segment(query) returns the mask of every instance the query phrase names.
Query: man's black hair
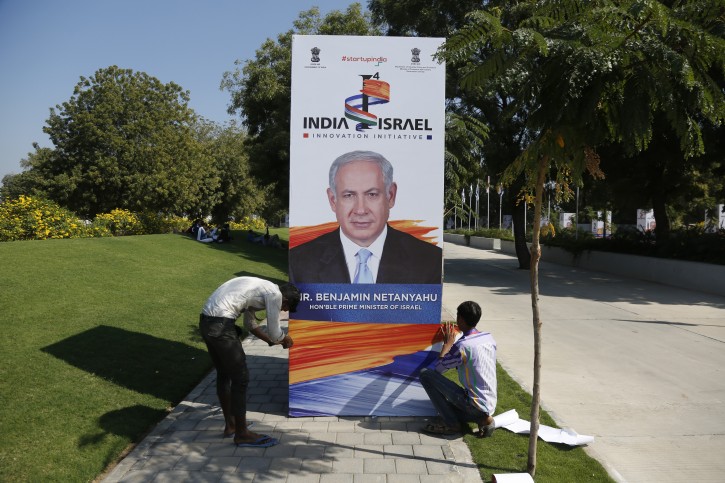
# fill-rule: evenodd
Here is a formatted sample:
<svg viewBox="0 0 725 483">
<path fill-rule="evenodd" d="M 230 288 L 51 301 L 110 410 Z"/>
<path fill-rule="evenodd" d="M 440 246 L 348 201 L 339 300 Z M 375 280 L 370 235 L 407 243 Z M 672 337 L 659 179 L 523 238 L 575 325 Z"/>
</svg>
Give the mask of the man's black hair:
<svg viewBox="0 0 725 483">
<path fill-rule="evenodd" d="M 458 306 L 457 311 L 457 315 L 463 318 L 467 325 L 471 327 L 475 327 L 479 321 L 482 315 L 482 311 L 480 306 L 476 302 L 470 301 L 465 301 Z"/>
<path fill-rule="evenodd" d="M 281 292 L 284 300 L 286 300 L 289 308 L 289 313 L 294 313 L 300 300 L 300 293 L 298 288 L 294 285 L 290 283 L 286 283 L 279 286 Z"/>
</svg>

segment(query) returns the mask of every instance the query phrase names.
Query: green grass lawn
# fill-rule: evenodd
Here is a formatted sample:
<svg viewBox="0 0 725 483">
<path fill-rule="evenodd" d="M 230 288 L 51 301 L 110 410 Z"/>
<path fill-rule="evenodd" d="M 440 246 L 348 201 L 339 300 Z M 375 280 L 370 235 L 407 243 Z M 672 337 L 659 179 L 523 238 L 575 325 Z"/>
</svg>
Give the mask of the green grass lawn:
<svg viewBox="0 0 725 483">
<path fill-rule="evenodd" d="M 91 481 L 129 445 L 152 426 L 185 396 L 210 368 L 211 363 L 197 331 L 198 315 L 205 300 L 218 285 L 236 275 L 254 274 L 279 282 L 287 281 L 287 251 L 249 244 L 239 234 L 232 244 L 201 244 L 181 235 L 156 235 L 110 238 L 33 241 L 0 243 L 3 277 L 0 299 L 2 336 L 0 348 L 0 481 Z"/>
<path fill-rule="evenodd" d="M 552 483 L 613 482 L 600 463 L 586 454 L 583 448 L 564 445 L 547 443 L 539 438 L 537 453 L 537 466 L 535 479 L 537 483 Z M 493 474 L 512 473 L 525 473 L 527 468 L 529 436 L 510 432 L 504 429 L 497 429 L 492 438 L 480 439 L 470 434 L 464 436 L 484 482 L 490 482 Z M 531 396 L 522 389 L 499 365 L 497 369 L 498 391 L 497 414 L 513 409 L 517 410 L 519 417 L 526 420 L 530 419 Z M 558 427 L 552 418 L 542 409 L 540 417 L 540 424 Z M 457 382 L 456 371 L 449 371 L 445 375 Z"/>
<path fill-rule="evenodd" d="M 234 276 L 255 275 L 280 283 L 287 280 L 287 252 L 244 242 L 242 233 L 237 233 L 231 244 L 201 244 L 181 235 L 158 235 L 106 238 L 13 242 L 0 243 L 3 277 L 0 295 L 2 337 L 0 347 L 0 481 L 92 481 L 127 448 L 155 424 L 198 383 L 212 365 L 197 331 L 198 314 L 204 301 L 218 285 Z M 599 464 L 580 449 L 540 442 L 536 482 L 611 481 Z M 493 438 L 480 440 L 470 435 L 465 437 L 485 482 L 495 473 L 525 471 L 528 437 L 498 430 Z M 499 411 L 517 409 L 522 418 L 528 418 L 530 397 L 503 372 L 499 371 Z M 272 230 L 286 241 L 286 230 Z M 542 423 L 552 425 L 553 421 L 543 413 Z"/>
</svg>

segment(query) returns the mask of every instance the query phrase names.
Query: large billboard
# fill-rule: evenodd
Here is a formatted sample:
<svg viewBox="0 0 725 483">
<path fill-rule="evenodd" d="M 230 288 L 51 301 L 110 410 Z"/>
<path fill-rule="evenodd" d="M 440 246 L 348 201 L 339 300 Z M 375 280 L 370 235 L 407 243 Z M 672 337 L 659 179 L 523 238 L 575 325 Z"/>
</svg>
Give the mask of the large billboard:
<svg viewBox="0 0 725 483">
<path fill-rule="evenodd" d="M 290 320 L 290 333 L 295 343 L 290 352 L 290 416 L 329 415 L 431 415 L 435 412 L 417 378 L 418 372 L 434 358 L 441 316 L 445 66 L 431 58 L 444 39 L 422 38 L 331 36 L 293 36 L 290 162 L 290 280 L 300 288 L 302 301 Z"/>
</svg>

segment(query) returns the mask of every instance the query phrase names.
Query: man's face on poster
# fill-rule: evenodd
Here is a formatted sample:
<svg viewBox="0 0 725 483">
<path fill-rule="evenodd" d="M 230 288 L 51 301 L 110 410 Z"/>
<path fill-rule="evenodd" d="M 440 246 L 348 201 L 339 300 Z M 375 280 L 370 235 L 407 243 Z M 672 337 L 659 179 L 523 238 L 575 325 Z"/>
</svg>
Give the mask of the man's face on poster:
<svg viewBox="0 0 725 483">
<path fill-rule="evenodd" d="M 394 206 L 397 187 L 393 182 L 386 193 L 382 171 L 376 163 L 371 161 L 353 161 L 339 168 L 335 176 L 335 193 L 329 187 L 327 192 L 330 205 L 344 234 L 351 240 L 360 246 L 366 247 L 371 245 L 382 232 L 388 220 L 390 209 Z"/>
</svg>

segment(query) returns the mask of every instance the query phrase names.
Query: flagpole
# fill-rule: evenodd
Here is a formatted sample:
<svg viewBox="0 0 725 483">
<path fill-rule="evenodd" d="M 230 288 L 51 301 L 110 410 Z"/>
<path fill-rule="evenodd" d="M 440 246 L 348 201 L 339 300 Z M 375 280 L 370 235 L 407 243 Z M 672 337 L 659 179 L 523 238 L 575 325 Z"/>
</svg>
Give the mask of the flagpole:
<svg viewBox="0 0 725 483">
<path fill-rule="evenodd" d="M 468 220 L 468 228 L 470 231 L 471 227 L 471 210 L 473 191 L 473 187 L 471 183 L 469 190 L 469 201 Z"/>
<path fill-rule="evenodd" d="M 479 183 L 477 179 L 476 192 L 475 191 L 476 202 L 476 209 L 475 213 L 476 213 L 475 225 L 475 229 L 478 230 L 479 212 Z"/>
<path fill-rule="evenodd" d="M 463 223 L 464 221 L 463 216 L 465 213 L 464 205 L 465 201 L 465 188 L 462 188 L 461 196 L 462 200 L 461 202 L 462 206 L 461 225 L 461 229 L 463 229 Z"/>
<path fill-rule="evenodd" d="M 502 229 L 502 204 L 503 188 L 501 184 L 499 184 L 498 189 L 498 193 L 500 198 L 499 215 L 499 229 Z"/>
<path fill-rule="evenodd" d="M 487 176 L 486 193 L 487 191 L 487 229 L 490 229 L 490 192 L 489 194 L 490 188 L 490 176 Z"/>
</svg>

